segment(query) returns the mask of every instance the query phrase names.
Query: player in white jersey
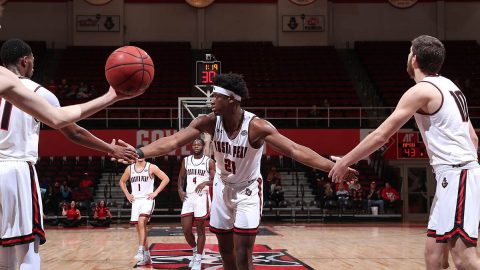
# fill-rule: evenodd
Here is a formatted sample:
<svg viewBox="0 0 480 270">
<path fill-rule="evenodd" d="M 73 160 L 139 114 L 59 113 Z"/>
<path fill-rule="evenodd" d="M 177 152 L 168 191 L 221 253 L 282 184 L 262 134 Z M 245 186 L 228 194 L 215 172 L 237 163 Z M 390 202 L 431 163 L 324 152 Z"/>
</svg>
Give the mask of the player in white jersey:
<svg viewBox="0 0 480 270">
<path fill-rule="evenodd" d="M 367 156 L 385 144 L 389 138 L 414 115 L 427 148 L 431 164 L 436 175 L 437 184 L 435 197 L 430 214 L 425 252 L 425 258 L 427 269 L 439 269 L 447 264 L 444 257 L 449 255 L 444 251 L 450 249 L 455 264 L 458 269 L 480 269 L 480 262 L 477 256 L 476 251 L 480 210 L 480 169 L 477 160 L 478 139 L 469 118 L 466 99 L 457 86 L 448 79 L 438 75 L 444 61 L 445 51 L 443 44 L 436 38 L 426 35 L 415 38 L 412 42 L 411 51 L 408 58 L 407 71 L 416 84 L 402 96 L 394 112 L 374 131 L 370 134 L 355 148 L 335 164 L 330 173 L 334 180 L 338 182 L 348 166 Z"/>
<path fill-rule="evenodd" d="M 190 142 L 204 133 L 213 134 L 213 139 L 216 163 L 216 170 L 211 213 L 210 228 L 217 236 L 224 269 L 253 269 L 252 254 L 262 211 L 262 179 L 260 173 L 260 160 L 265 142 L 281 153 L 309 166 L 328 172 L 333 166 L 333 162 L 322 157 L 307 147 L 297 144 L 278 132 L 276 128 L 267 121 L 259 118 L 241 108 L 241 100 L 248 97 L 248 91 L 246 83 L 241 75 L 232 73 L 217 75 L 214 80 L 214 88 L 211 102 L 213 113 L 198 117 L 191 122 L 188 127 L 171 136 L 161 138 L 147 146 L 136 149 L 139 156 L 150 157 L 164 155 Z M 354 177 L 353 170 L 345 173 L 345 177 L 349 179 Z M 122 141 L 118 141 L 123 145 L 127 145 Z"/>
<path fill-rule="evenodd" d="M 132 203 L 131 218 L 130 223 L 136 225 L 139 242 L 139 247 L 137 253 L 134 258 L 137 260 L 137 265 L 147 265 L 151 263 L 149 250 L 148 247 L 148 238 L 147 225 L 155 206 L 155 199 L 158 195 L 166 186 L 169 182 L 169 177 L 155 165 L 145 161 L 145 159 L 138 159 L 136 163 L 129 165 L 125 170 L 119 182 L 119 184 L 127 199 Z M 154 191 L 154 184 L 155 176 L 159 178 L 161 181 L 160 185 Z M 130 181 L 131 193 L 127 190 L 126 181 Z"/>
<path fill-rule="evenodd" d="M 204 252 L 204 248 L 206 239 L 205 232 L 205 220 L 209 217 L 211 202 L 209 188 L 212 184 L 215 173 L 215 162 L 204 154 L 204 150 L 205 142 L 199 138 L 192 142 L 193 155 L 188 156 L 183 159 L 178 178 L 178 192 L 180 198 L 183 203 L 181 214 L 181 223 L 185 238 L 193 250 L 193 254 L 192 259 L 189 265 L 193 270 L 200 270 L 202 257 Z M 195 238 L 192 232 L 193 222 L 194 217 L 195 219 L 198 238 L 196 243 Z"/>
<path fill-rule="evenodd" d="M 14 269 L 17 257 L 21 269 L 40 269 L 40 258 L 38 254 L 38 245 L 45 243 L 45 234 L 43 230 L 43 211 L 37 176 L 34 166 L 38 158 L 38 149 L 40 122 L 30 115 L 22 111 L 3 98 L 0 102 L 0 216 L 0 269 Z M 23 84 L 30 92 L 42 97 L 52 106 L 59 107 L 59 101 L 51 92 L 29 79 L 33 75 L 34 59 L 30 46 L 21 40 L 12 39 L 3 43 L 0 54 L 2 61 L 6 67 L 18 76 Z M 125 150 L 116 146 L 106 143 L 92 135 L 91 133 L 75 124 L 71 124 L 59 130 L 73 142 L 92 148 L 109 153 L 120 157 Z"/>
</svg>

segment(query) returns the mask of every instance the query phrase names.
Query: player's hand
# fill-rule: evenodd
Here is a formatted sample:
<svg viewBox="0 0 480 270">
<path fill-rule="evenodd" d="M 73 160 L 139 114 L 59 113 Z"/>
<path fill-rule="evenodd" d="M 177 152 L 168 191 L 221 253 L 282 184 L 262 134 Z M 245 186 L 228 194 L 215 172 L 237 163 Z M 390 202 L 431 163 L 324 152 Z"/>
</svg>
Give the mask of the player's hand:
<svg viewBox="0 0 480 270">
<path fill-rule="evenodd" d="M 114 144 L 118 146 L 124 147 L 130 150 L 135 152 L 135 156 L 136 154 L 136 149 L 131 145 L 127 143 L 120 139 L 116 140 L 118 141 L 112 140 L 112 144 Z M 134 159 L 130 160 L 130 161 L 123 158 L 119 158 L 113 157 L 112 156 L 111 161 L 116 161 L 120 163 L 127 164 L 131 164 L 135 162 L 138 157 L 138 156 Z"/>
<path fill-rule="evenodd" d="M 147 199 L 150 200 L 154 200 L 155 198 L 158 194 L 154 192 L 152 193 L 147 194 Z"/>
<path fill-rule="evenodd" d="M 108 154 L 113 157 L 112 158 L 125 161 L 130 164 L 135 162 L 138 157 L 138 156 L 134 148 L 129 148 L 131 147 L 125 146 L 117 145 L 115 139 L 113 139 L 111 143 L 112 148 L 113 152 Z"/>
<path fill-rule="evenodd" d="M 353 182 L 357 180 L 358 180 L 358 171 L 348 167 L 344 164 L 343 165 L 342 159 L 338 157 L 332 156 L 331 158 L 336 162 L 330 171 L 328 176 L 331 178 L 334 183 L 340 183 L 345 180 L 349 182 Z"/>
<path fill-rule="evenodd" d="M 203 190 L 207 184 L 207 182 L 204 182 L 198 185 L 197 186 L 195 190 L 196 193 L 200 194 Z"/>
<path fill-rule="evenodd" d="M 135 200 L 134 196 L 132 194 L 128 194 L 126 197 L 130 203 L 133 203 Z"/>
<path fill-rule="evenodd" d="M 133 98 L 140 95 L 144 93 L 144 91 L 140 91 L 132 95 L 126 95 L 119 93 L 111 86 L 110 86 L 107 96 L 113 100 L 115 102 L 122 100 L 129 99 Z"/>
<path fill-rule="evenodd" d="M 183 191 L 179 191 L 179 196 L 181 201 L 184 202 L 186 198 L 187 198 L 189 197 L 185 194 L 187 193 Z"/>
</svg>

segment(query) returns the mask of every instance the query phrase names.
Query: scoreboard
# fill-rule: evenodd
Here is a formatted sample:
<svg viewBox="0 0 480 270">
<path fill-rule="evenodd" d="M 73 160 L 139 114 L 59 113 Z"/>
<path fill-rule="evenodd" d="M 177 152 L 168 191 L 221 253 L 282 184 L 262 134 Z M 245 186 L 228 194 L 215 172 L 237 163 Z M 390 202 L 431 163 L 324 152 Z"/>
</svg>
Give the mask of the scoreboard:
<svg viewBox="0 0 480 270">
<path fill-rule="evenodd" d="M 196 64 L 196 85 L 212 85 L 213 83 L 213 79 L 216 75 L 221 73 L 221 61 L 197 61 Z"/>
<path fill-rule="evenodd" d="M 397 159 L 429 159 L 428 154 L 425 145 L 421 139 L 421 135 L 417 132 L 397 132 L 397 141 L 398 145 L 397 150 Z"/>
</svg>

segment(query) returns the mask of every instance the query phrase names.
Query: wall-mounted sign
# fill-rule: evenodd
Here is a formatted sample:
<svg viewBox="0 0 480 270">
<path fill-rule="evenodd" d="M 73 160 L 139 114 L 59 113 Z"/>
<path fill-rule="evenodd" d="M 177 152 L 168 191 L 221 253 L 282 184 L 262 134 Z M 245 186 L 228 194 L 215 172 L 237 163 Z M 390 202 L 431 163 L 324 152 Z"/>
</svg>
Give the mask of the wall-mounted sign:
<svg viewBox="0 0 480 270">
<path fill-rule="evenodd" d="M 120 15 L 102 15 L 98 14 L 96 15 L 77 15 L 76 20 L 76 30 L 79 32 L 120 32 Z"/>
<path fill-rule="evenodd" d="M 112 1 L 113 0 L 84 0 L 88 3 L 92 5 L 105 5 Z"/>
<path fill-rule="evenodd" d="M 206 7 L 210 5 L 215 1 L 213 0 L 186 0 L 187 3 L 192 6 L 198 8 L 202 8 Z"/>
<path fill-rule="evenodd" d="M 322 15 L 305 15 L 286 15 L 282 16 L 282 31 L 287 32 L 321 32 L 325 31 L 325 17 Z"/>
<path fill-rule="evenodd" d="M 304 6 L 305 5 L 309 5 L 315 2 L 317 0 L 291 0 L 289 1 L 295 4 Z"/>
<path fill-rule="evenodd" d="M 417 3 L 419 1 L 417 0 L 389 0 L 389 3 L 395 7 L 400 8 L 407 8 L 411 7 Z"/>
</svg>

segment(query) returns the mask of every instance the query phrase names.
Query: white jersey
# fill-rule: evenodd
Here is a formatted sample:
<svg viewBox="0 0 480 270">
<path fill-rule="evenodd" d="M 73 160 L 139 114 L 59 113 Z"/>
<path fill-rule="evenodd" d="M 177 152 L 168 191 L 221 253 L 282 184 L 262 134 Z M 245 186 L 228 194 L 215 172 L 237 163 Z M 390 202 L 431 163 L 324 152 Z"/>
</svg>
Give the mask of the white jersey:
<svg viewBox="0 0 480 270">
<path fill-rule="evenodd" d="M 216 116 L 216 123 L 215 132 L 213 137 L 214 151 L 214 155 L 216 162 L 216 177 L 220 177 L 226 184 L 242 185 L 246 184 L 261 177 L 260 166 L 264 145 L 257 149 L 251 146 L 249 140 L 249 125 L 252 119 L 256 117 L 253 113 L 244 111 L 240 130 L 235 138 L 231 139 L 228 136 L 224 128 L 222 116 Z"/>
<path fill-rule="evenodd" d="M 40 126 L 40 122 L 38 121 L 30 115 L 17 108 L 5 100 L 0 98 L 0 160 L 17 160 L 28 161 L 36 163 L 38 156 L 38 147 Z M 59 102 L 55 95 L 38 84 L 29 79 L 21 76 L 20 79 L 27 88 L 43 97 L 53 106 L 60 107 Z"/>
<path fill-rule="evenodd" d="M 210 176 L 209 173 L 209 164 L 210 158 L 204 155 L 199 159 L 195 159 L 193 154 L 184 158 L 184 161 L 187 178 L 187 182 L 186 193 L 189 194 L 195 193 L 195 190 L 198 185 L 204 182 L 209 181 Z M 204 188 L 208 190 L 208 186 Z"/>
<path fill-rule="evenodd" d="M 146 195 L 154 191 L 154 177 L 150 173 L 150 169 L 151 163 L 146 162 L 145 166 L 140 171 L 136 171 L 141 169 L 139 168 L 135 169 L 135 163 L 130 166 L 130 177 L 129 179 L 131 184 L 132 194 L 135 198 L 141 198 L 146 197 Z"/>
<path fill-rule="evenodd" d="M 419 112 L 414 115 L 423 139 L 427 147 L 431 165 L 457 165 L 466 163 L 477 160 L 477 152 L 470 137 L 469 128 L 469 118 L 466 98 L 456 85 L 450 80 L 441 76 L 432 76 L 424 78 L 423 82 L 429 83 L 436 87 L 442 95 L 442 103 L 437 111 L 431 114 L 423 114 Z"/>
</svg>

